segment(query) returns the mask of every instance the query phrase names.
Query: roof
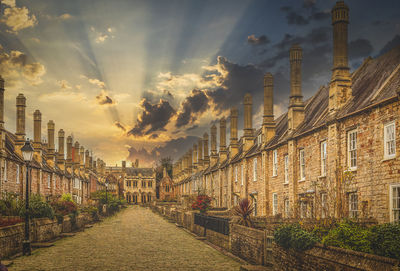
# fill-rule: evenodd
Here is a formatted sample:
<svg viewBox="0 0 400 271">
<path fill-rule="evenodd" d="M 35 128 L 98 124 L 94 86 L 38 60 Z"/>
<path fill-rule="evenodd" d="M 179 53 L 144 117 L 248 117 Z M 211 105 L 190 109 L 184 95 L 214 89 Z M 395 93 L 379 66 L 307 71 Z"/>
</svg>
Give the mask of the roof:
<svg viewBox="0 0 400 271">
<path fill-rule="evenodd" d="M 153 168 L 137 168 L 127 167 L 126 170 L 126 174 L 132 176 L 136 176 L 140 174 L 143 176 L 149 176 L 147 177 L 153 176 L 154 172 Z"/>
</svg>

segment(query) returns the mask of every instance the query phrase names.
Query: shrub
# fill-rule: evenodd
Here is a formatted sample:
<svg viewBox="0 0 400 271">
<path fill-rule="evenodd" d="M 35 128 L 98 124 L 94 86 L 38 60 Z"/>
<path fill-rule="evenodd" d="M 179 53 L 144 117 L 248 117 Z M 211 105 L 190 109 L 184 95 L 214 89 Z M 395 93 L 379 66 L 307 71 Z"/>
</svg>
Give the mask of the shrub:
<svg viewBox="0 0 400 271">
<path fill-rule="evenodd" d="M 239 219 L 238 224 L 243 225 L 249 227 L 254 227 L 254 224 L 250 217 L 254 209 L 251 202 L 246 198 L 245 198 L 240 201 L 238 206 L 235 206 L 233 210 L 234 214 L 235 215 L 239 216 Z"/>
<path fill-rule="evenodd" d="M 17 216 L 19 215 L 21 210 L 24 206 L 24 201 L 19 199 L 17 195 L 17 194 L 12 193 L 4 192 L 2 196 L 2 199 L 0 199 L 0 214 L 6 216 Z"/>
<path fill-rule="evenodd" d="M 99 215 L 98 208 L 97 208 L 93 206 L 90 206 L 82 208 L 82 212 L 90 214 L 92 219 L 95 221 L 99 220 Z"/>
<path fill-rule="evenodd" d="M 47 217 L 48 218 L 53 219 L 55 214 L 53 209 L 50 204 L 45 201 L 40 195 L 36 195 L 32 194 L 31 196 L 30 194 L 29 205 L 29 213 L 31 218 L 43 218 Z M 20 209 L 20 216 L 24 216 L 26 211 L 25 212 L 25 208 Z"/>
<path fill-rule="evenodd" d="M 378 225 L 370 228 L 371 233 L 370 237 L 371 249 L 375 254 L 382 256 L 393 258 L 400 260 L 400 224 L 384 224 Z"/>
<path fill-rule="evenodd" d="M 274 238 L 276 243 L 280 246 L 286 249 L 292 248 L 299 251 L 303 251 L 309 249 L 313 247 L 317 241 L 317 238 L 312 234 L 304 230 L 297 224 L 288 224 L 282 226 L 278 228 L 274 231 Z"/>
<path fill-rule="evenodd" d="M 345 221 L 340 222 L 336 228 L 331 229 L 327 235 L 322 239 L 322 243 L 327 246 L 334 246 L 342 248 L 354 250 L 362 252 L 370 253 L 372 252 L 371 248 L 370 237 L 370 231 L 359 226 L 354 222 L 347 220 L 343 220 Z"/>
<path fill-rule="evenodd" d="M 211 199 L 209 196 L 205 195 L 198 195 L 195 201 L 193 202 L 192 207 L 193 210 L 198 210 L 202 213 L 206 213 L 207 211 L 211 209 Z"/>
</svg>

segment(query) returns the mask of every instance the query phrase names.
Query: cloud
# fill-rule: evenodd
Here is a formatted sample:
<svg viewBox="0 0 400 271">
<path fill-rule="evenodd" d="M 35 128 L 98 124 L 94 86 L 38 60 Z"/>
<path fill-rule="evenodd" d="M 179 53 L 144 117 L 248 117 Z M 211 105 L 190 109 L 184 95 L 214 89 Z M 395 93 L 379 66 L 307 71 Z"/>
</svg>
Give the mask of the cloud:
<svg viewBox="0 0 400 271">
<path fill-rule="evenodd" d="M 60 15 L 58 18 L 62 20 L 68 20 L 72 18 L 72 15 L 67 13 Z"/>
<path fill-rule="evenodd" d="M 29 10 L 25 7 L 19 7 L 15 6 L 15 1 L 14 4 L 4 9 L 4 13 L 1 22 L 6 24 L 7 27 L 10 28 L 12 33 L 16 33 L 21 30 L 35 26 L 37 24 L 37 20 L 35 16 L 36 15 L 31 14 L 31 16 Z M 13 1 L 7 1 L 10 3 Z"/>
<path fill-rule="evenodd" d="M 316 4 L 316 0 L 306 0 L 303 4 L 303 9 L 298 9 L 294 10 L 291 6 L 285 6 L 281 7 L 281 11 L 287 14 L 286 15 L 287 23 L 290 25 L 297 25 L 301 26 L 304 25 L 308 25 L 312 20 L 319 21 L 325 20 L 330 18 L 330 10 L 325 10 L 323 11 L 318 9 L 315 4 Z M 306 12 L 307 14 L 303 14 Z"/>
<path fill-rule="evenodd" d="M 115 104 L 115 101 L 111 98 L 110 97 L 105 91 L 103 91 L 97 96 L 96 97 L 98 104 L 103 105 L 111 105 Z"/>
<path fill-rule="evenodd" d="M 379 55 L 382 55 L 388 52 L 395 47 L 400 46 L 400 35 L 397 35 L 395 36 L 383 46 L 384 47 L 380 50 Z"/>
<path fill-rule="evenodd" d="M 66 80 L 60 80 L 56 82 L 58 83 L 57 84 L 61 87 L 60 88 L 65 90 L 66 89 L 70 89 L 72 88 Z"/>
<path fill-rule="evenodd" d="M 138 116 L 135 127 L 128 132 L 129 135 L 138 136 L 148 135 L 158 131 L 163 131 L 165 126 L 169 123 L 172 117 L 176 114 L 176 110 L 170 105 L 168 101 L 162 100 L 154 104 L 150 102 L 145 98 L 141 100 L 140 106 L 143 110 L 140 116 Z"/>
<path fill-rule="evenodd" d="M 37 43 L 40 43 L 40 39 L 35 37 L 34 37 L 32 38 L 31 39 L 31 40 Z"/>
<path fill-rule="evenodd" d="M 89 83 L 90 83 L 94 85 L 96 85 L 101 88 L 104 89 L 105 87 L 105 83 L 97 79 L 89 79 L 91 78 L 88 79 Z"/>
<path fill-rule="evenodd" d="M 27 55 L 20 51 L 14 50 L 8 53 L 1 47 L 0 50 L 0 72 L 5 79 L 6 79 L 9 86 L 13 86 L 22 79 L 21 77 L 26 80 L 32 85 L 39 85 L 42 81 L 41 77 L 46 73 L 45 67 L 41 64 L 37 62 L 29 63 Z"/>
<path fill-rule="evenodd" d="M 206 111 L 209 107 L 208 100 L 209 100 L 205 92 L 200 90 L 194 89 L 188 97 L 183 101 L 182 106 L 182 110 L 178 114 L 176 123 L 176 127 L 179 128 L 188 124 L 192 123 L 196 120 L 198 115 L 200 115 Z"/>
<path fill-rule="evenodd" d="M 351 60 L 365 57 L 370 56 L 373 50 L 373 48 L 370 41 L 366 39 L 360 38 L 350 42 L 348 46 L 349 48 L 349 57 Z"/>
<path fill-rule="evenodd" d="M 267 44 L 271 41 L 269 39 L 266 35 L 262 35 L 258 37 L 254 37 L 256 36 L 253 34 L 249 36 L 248 35 L 247 41 L 249 44 L 254 45 L 262 45 Z"/>
<path fill-rule="evenodd" d="M 126 130 L 125 126 L 123 125 L 118 121 L 117 120 L 114 124 L 115 126 L 119 128 L 125 132 Z"/>
<path fill-rule="evenodd" d="M 111 34 L 115 32 L 115 29 L 111 27 L 108 27 L 105 32 L 105 33 L 98 31 L 93 27 L 90 27 L 91 31 L 95 34 L 95 42 L 98 44 L 104 43 L 107 39 L 114 38 L 114 36 L 115 35 Z"/>
</svg>

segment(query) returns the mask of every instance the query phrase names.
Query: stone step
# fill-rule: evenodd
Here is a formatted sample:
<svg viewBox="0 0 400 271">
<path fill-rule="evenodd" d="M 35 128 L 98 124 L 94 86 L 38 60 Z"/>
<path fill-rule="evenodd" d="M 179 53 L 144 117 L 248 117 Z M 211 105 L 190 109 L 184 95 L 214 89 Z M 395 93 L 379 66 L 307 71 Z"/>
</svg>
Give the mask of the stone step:
<svg viewBox="0 0 400 271">
<path fill-rule="evenodd" d="M 194 237 L 198 240 L 206 240 L 206 237 L 196 236 L 198 237 Z"/>
<path fill-rule="evenodd" d="M 84 226 L 86 227 L 84 228 L 92 228 L 93 226 L 94 225 L 88 224 Z"/>
<path fill-rule="evenodd" d="M 61 233 L 60 236 L 63 237 L 71 237 L 75 236 L 75 233 Z"/>
<path fill-rule="evenodd" d="M 240 267 L 240 271 L 270 271 L 273 269 L 264 266 L 256 265 L 243 265 Z"/>
<path fill-rule="evenodd" d="M 31 247 L 34 248 L 41 248 L 50 247 L 54 245 L 53 243 L 46 242 L 42 242 L 40 243 L 31 243 Z"/>
</svg>

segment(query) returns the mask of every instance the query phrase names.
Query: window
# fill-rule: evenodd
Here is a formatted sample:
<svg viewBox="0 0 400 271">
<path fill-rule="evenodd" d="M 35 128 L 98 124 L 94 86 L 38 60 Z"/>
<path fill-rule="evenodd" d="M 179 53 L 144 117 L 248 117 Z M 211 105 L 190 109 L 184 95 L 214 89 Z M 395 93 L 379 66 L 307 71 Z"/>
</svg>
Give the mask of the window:
<svg viewBox="0 0 400 271">
<path fill-rule="evenodd" d="M 257 181 L 257 160 L 259 159 L 255 158 L 253 160 L 253 181 Z"/>
<path fill-rule="evenodd" d="M 148 187 L 152 187 L 152 181 L 149 181 L 148 186 Z"/>
<path fill-rule="evenodd" d="M 355 170 L 357 167 L 357 130 L 353 130 L 348 132 L 348 165 L 350 169 L 351 170 Z"/>
<path fill-rule="evenodd" d="M 273 205 L 273 209 L 272 211 L 273 215 L 277 215 L 278 211 L 278 200 L 277 193 L 273 193 L 272 195 Z"/>
<path fill-rule="evenodd" d="M 133 181 L 132 183 L 133 187 L 137 187 L 137 181 Z"/>
<path fill-rule="evenodd" d="M 237 166 L 235 166 L 235 182 L 239 181 L 238 180 L 238 173 Z"/>
<path fill-rule="evenodd" d="M 305 201 L 301 201 L 300 204 L 300 218 L 306 218 L 307 216 L 307 202 Z"/>
<path fill-rule="evenodd" d="M 290 204 L 289 206 L 290 202 L 289 199 L 285 199 L 284 201 L 284 205 L 285 217 L 288 218 L 289 218 L 290 214 Z"/>
<path fill-rule="evenodd" d="M 284 183 L 287 184 L 289 183 L 289 159 L 288 155 L 285 155 L 284 160 Z"/>
<path fill-rule="evenodd" d="M 391 222 L 400 222 L 400 184 L 395 184 L 397 185 L 391 185 L 390 188 L 390 213 L 391 211 L 390 218 Z"/>
<path fill-rule="evenodd" d="M 277 159 L 278 161 L 277 156 L 277 150 L 274 150 L 273 153 L 273 171 L 272 176 L 277 176 L 277 166 L 278 168 Z"/>
<path fill-rule="evenodd" d="M 396 148 L 395 129 L 395 122 L 391 122 L 393 123 L 386 124 L 384 127 L 384 158 L 387 159 L 394 158 L 396 154 Z"/>
<path fill-rule="evenodd" d="M 326 193 L 322 193 L 321 196 L 321 218 L 326 218 L 328 213 L 327 207 L 328 209 L 327 200 L 327 195 Z"/>
<path fill-rule="evenodd" d="M 3 162 L 2 175 L 3 179 L 6 183 L 7 179 L 7 160 L 4 159 L 3 161 L 5 162 Z"/>
<path fill-rule="evenodd" d="M 357 193 L 349 193 L 349 217 L 352 218 L 357 218 L 358 216 L 358 197 Z"/>
<path fill-rule="evenodd" d="M 146 186 L 146 182 L 144 181 L 142 181 L 142 187 L 145 188 Z"/>
<path fill-rule="evenodd" d="M 47 187 L 50 188 L 51 188 L 51 178 L 50 180 L 51 177 L 49 173 L 47 176 Z"/>
<path fill-rule="evenodd" d="M 20 182 L 20 166 L 18 163 L 16 166 L 16 183 L 19 184 Z"/>
<path fill-rule="evenodd" d="M 258 134 L 257 141 L 258 145 L 261 145 L 262 143 L 262 134 L 260 134 L 259 136 Z"/>
<path fill-rule="evenodd" d="M 321 144 L 321 176 L 326 176 L 326 168 L 327 152 L 327 142 L 325 141 L 324 140 Z"/>
<path fill-rule="evenodd" d="M 305 160 L 304 149 L 301 149 L 299 152 L 300 171 L 300 180 L 305 180 Z"/>
<path fill-rule="evenodd" d="M 244 183 L 244 171 L 243 164 L 241 164 L 241 184 L 243 187 Z"/>
</svg>

